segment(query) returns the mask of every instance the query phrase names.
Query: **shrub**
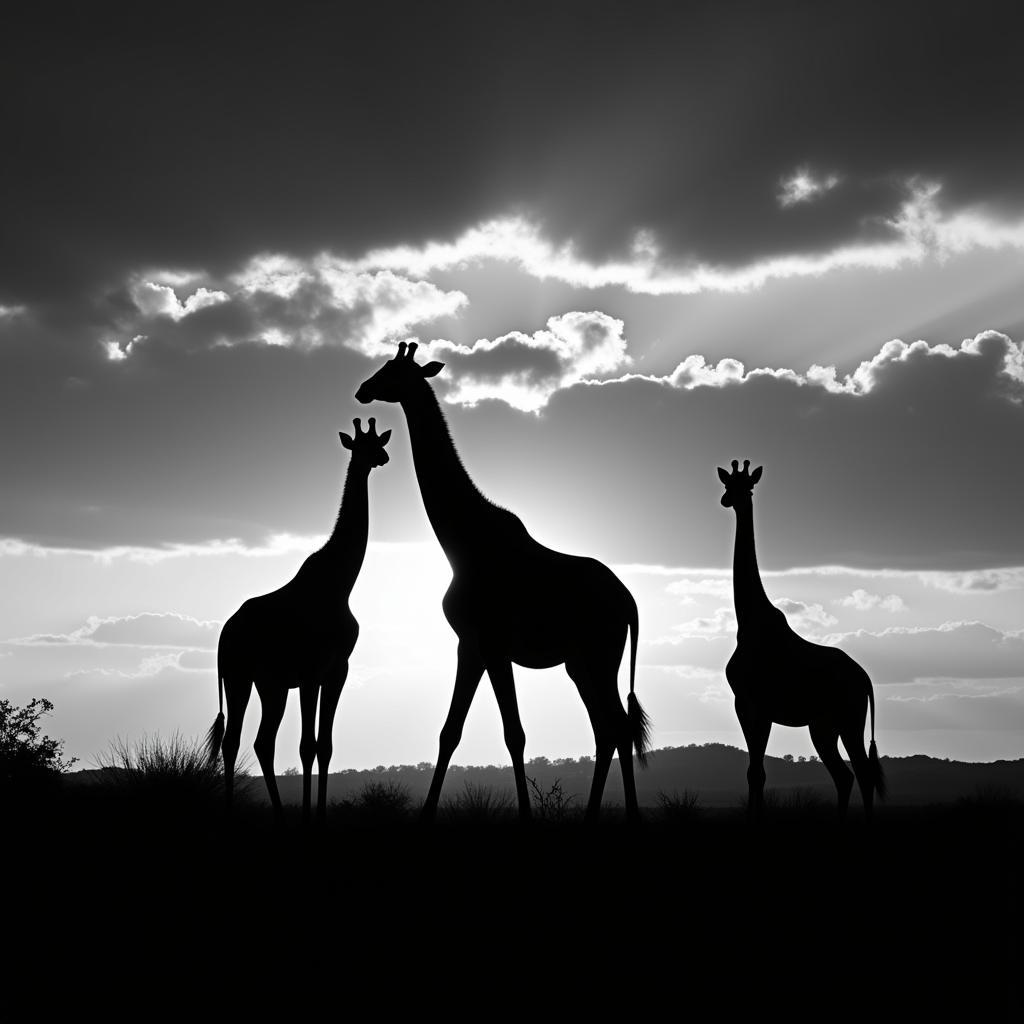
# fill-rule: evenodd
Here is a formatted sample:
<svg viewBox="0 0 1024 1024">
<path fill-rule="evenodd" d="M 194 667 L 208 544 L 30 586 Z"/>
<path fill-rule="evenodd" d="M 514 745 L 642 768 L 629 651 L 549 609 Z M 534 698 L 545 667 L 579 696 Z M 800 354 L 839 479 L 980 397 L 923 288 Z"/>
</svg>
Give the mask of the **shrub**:
<svg viewBox="0 0 1024 1024">
<path fill-rule="evenodd" d="M 681 794 L 676 790 L 670 794 L 663 792 L 659 792 L 658 797 L 660 814 L 665 821 L 675 823 L 693 820 L 700 816 L 699 799 L 698 793 L 686 789 Z"/>
<path fill-rule="evenodd" d="M 223 773 L 220 761 L 210 762 L 204 739 L 187 739 L 176 732 L 169 739 L 145 735 L 134 743 L 119 738 L 112 742 L 109 753 L 96 758 L 103 775 L 103 781 L 135 796 L 162 803 L 194 803 L 212 800 L 223 795 Z M 236 793 L 243 795 L 248 774 L 244 764 L 236 766 Z"/>
<path fill-rule="evenodd" d="M 563 790 L 560 779 L 555 779 L 548 792 L 543 792 L 535 779 L 527 776 L 528 783 L 533 794 L 533 810 L 537 818 L 546 822 L 562 822 L 569 816 L 572 803 L 575 799 L 575 795 L 566 795 Z"/>
<path fill-rule="evenodd" d="M 53 704 L 45 698 L 33 698 L 27 705 L 20 707 L 5 699 L 0 701 L 0 790 L 10 790 L 52 782 L 59 778 L 60 774 L 70 769 L 78 759 L 63 757 L 63 741 L 53 739 L 41 733 L 40 719 L 53 711 Z"/>
<path fill-rule="evenodd" d="M 467 781 L 462 792 L 453 799 L 445 802 L 444 809 L 446 817 L 462 822 L 476 822 L 503 819 L 510 815 L 513 805 L 513 796 L 506 791 L 495 792 L 492 787 L 473 784 Z"/>
</svg>

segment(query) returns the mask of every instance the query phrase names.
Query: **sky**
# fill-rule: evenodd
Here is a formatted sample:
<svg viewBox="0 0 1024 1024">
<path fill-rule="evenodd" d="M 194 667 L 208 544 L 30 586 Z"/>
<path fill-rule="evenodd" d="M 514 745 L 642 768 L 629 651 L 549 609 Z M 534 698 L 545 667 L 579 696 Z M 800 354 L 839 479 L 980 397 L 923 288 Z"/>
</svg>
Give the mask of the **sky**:
<svg viewBox="0 0 1024 1024">
<path fill-rule="evenodd" d="M 611 564 L 639 601 L 641 639 L 637 691 L 653 721 L 655 746 L 742 741 L 723 671 L 736 639 L 730 577 L 734 514 L 721 507 L 716 467 L 747 458 L 765 470 L 754 496 L 758 553 L 767 592 L 803 636 L 848 650 L 875 680 L 879 751 L 988 761 L 1024 754 L 1024 476 L 1019 455 L 1024 432 L 1024 107 L 1006 4 L 494 3 L 383 5 L 179 5 L 144 21 L 127 5 L 34 6 L 7 20 L 0 47 L 0 660 L 0 698 L 55 702 L 48 730 L 89 768 L 116 737 L 204 733 L 217 711 L 215 653 L 220 626 L 245 599 L 285 584 L 334 524 L 348 457 L 336 435 L 370 413 L 392 433 L 391 462 L 370 477 L 370 550 L 350 603 L 362 629 L 336 722 L 334 769 L 433 761 L 454 678 L 456 642 L 439 609 L 451 573 L 423 512 L 400 408 L 358 406 L 353 392 L 407 339 L 446 367 L 434 381 L 465 466 L 486 496 L 517 513 L 542 544 Z M 593 754 L 587 715 L 563 670 L 516 671 L 528 757 Z M 473 705 L 456 763 L 507 763 L 496 704 L 485 686 Z M 279 768 L 298 764 L 298 698 L 292 697 L 278 743 Z M 775 727 L 768 753 L 811 754 L 807 731 Z M 242 742 L 250 744 L 259 720 L 254 697 Z"/>
</svg>

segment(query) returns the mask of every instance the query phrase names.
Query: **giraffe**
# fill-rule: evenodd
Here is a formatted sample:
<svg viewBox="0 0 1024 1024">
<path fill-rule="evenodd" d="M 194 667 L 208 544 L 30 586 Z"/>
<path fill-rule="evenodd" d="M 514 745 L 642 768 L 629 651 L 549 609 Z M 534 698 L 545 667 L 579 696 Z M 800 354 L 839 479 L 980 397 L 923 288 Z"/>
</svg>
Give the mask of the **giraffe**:
<svg viewBox="0 0 1024 1024">
<path fill-rule="evenodd" d="M 733 571 L 734 602 L 737 621 L 737 646 L 727 665 L 726 676 L 735 698 L 735 708 L 749 752 L 748 782 L 750 811 L 757 816 L 762 807 L 765 778 L 763 760 L 772 724 L 809 727 L 811 740 L 837 787 L 840 818 L 846 817 L 853 779 L 836 746 L 840 737 L 851 761 L 862 796 L 867 820 L 871 818 L 874 793 L 885 796 L 885 784 L 874 738 L 875 705 L 871 680 L 863 668 L 841 649 L 808 642 L 791 629 L 783 612 L 771 604 L 764 590 L 757 564 L 754 540 L 752 489 L 761 478 L 763 466 L 750 473 L 747 459 L 741 472 L 733 459 L 731 474 L 718 467 L 718 475 L 725 488 L 720 504 L 734 509 L 736 524 Z M 868 755 L 864 751 L 863 734 L 868 707 L 871 715 L 871 738 Z"/>
<path fill-rule="evenodd" d="M 232 803 L 233 777 L 244 715 L 254 683 L 262 704 L 262 717 L 254 747 L 278 822 L 283 815 L 274 769 L 275 742 L 290 688 L 299 688 L 301 716 L 300 756 L 303 773 L 303 820 L 310 819 L 312 765 L 315 757 L 318 764 L 317 819 L 325 819 L 333 722 L 359 629 L 347 601 L 364 559 L 368 533 L 368 478 L 371 470 L 390 461 L 385 448 L 392 431 L 377 435 L 375 419 L 369 419 L 369 430 L 363 433 L 360 419 L 354 419 L 354 436 L 339 432 L 342 445 L 351 452 L 340 508 L 333 531 L 324 546 L 308 556 L 292 580 L 276 591 L 246 600 L 223 625 L 218 646 L 219 713 L 208 735 L 208 756 L 214 762 L 223 747 L 227 807 Z M 224 713 L 225 693 L 227 698 L 227 720 Z M 319 698 L 319 725 L 315 722 Z"/>
<path fill-rule="evenodd" d="M 532 538 L 517 515 L 488 501 L 475 486 L 459 457 L 429 379 L 441 372 L 442 362 L 416 363 L 416 343 L 401 342 L 397 354 L 358 388 L 355 398 L 362 403 L 377 401 L 401 404 L 408 424 L 415 470 L 426 513 L 454 574 L 441 606 L 458 639 L 456 680 L 450 709 L 440 735 L 438 759 L 422 814 L 427 822 L 434 818 L 448 764 L 461 738 L 464 722 L 483 673 L 487 672 L 500 709 L 505 743 L 512 758 L 520 818 L 530 819 L 530 807 L 523 757 L 526 742 L 517 704 L 512 664 L 538 669 L 564 664 L 586 707 L 595 736 L 597 757 L 585 819 L 596 820 L 613 753 L 618 750 L 629 820 L 639 818 L 633 767 L 633 748 L 642 767 L 646 763 L 650 724 L 634 692 L 638 621 L 637 605 L 625 586 L 602 562 L 552 551 Z M 628 631 L 631 637 L 628 712 L 622 706 L 616 681 Z"/>
</svg>

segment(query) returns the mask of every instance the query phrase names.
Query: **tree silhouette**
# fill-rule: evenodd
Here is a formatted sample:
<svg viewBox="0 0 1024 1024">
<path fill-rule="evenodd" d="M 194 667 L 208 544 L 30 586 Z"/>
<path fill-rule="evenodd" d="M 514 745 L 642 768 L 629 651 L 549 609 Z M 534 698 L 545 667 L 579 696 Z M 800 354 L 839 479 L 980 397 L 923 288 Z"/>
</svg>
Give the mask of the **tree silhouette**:
<svg viewBox="0 0 1024 1024">
<path fill-rule="evenodd" d="M 6 699 L 0 700 L 0 788 L 6 791 L 54 780 L 61 773 L 70 769 L 78 759 L 74 758 L 65 759 L 63 755 L 64 741 L 53 739 L 41 733 L 40 719 L 53 711 L 53 704 L 45 698 L 33 698 L 26 706 L 16 706 Z"/>
</svg>

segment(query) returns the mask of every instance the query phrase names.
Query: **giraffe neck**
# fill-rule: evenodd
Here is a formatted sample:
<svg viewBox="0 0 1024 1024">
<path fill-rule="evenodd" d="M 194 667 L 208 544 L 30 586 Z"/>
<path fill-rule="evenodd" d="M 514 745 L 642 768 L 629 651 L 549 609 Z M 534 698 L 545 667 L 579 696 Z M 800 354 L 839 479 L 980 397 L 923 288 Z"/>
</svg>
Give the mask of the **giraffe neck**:
<svg viewBox="0 0 1024 1024">
<path fill-rule="evenodd" d="M 429 384 L 424 380 L 416 386 L 414 394 L 401 402 L 409 428 L 415 471 L 428 518 L 435 533 L 450 560 L 475 537 L 481 536 L 481 520 L 487 521 L 502 510 L 488 501 L 476 487 L 459 458 L 438 400 Z"/>
<path fill-rule="evenodd" d="M 760 576 L 755 550 L 752 502 L 734 505 L 736 517 L 736 530 L 733 567 L 733 580 L 734 602 L 738 625 L 740 630 L 747 626 L 756 626 L 777 620 L 779 614 L 766 595 Z"/>
<path fill-rule="evenodd" d="M 331 586 L 340 588 L 346 595 L 351 591 L 363 563 L 367 544 L 369 519 L 368 510 L 368 481 L 370 466 L 352 459 L 347 470 L 340 508 L 332 533 L 321 551 L 328 560 Z"/>
</svg>

